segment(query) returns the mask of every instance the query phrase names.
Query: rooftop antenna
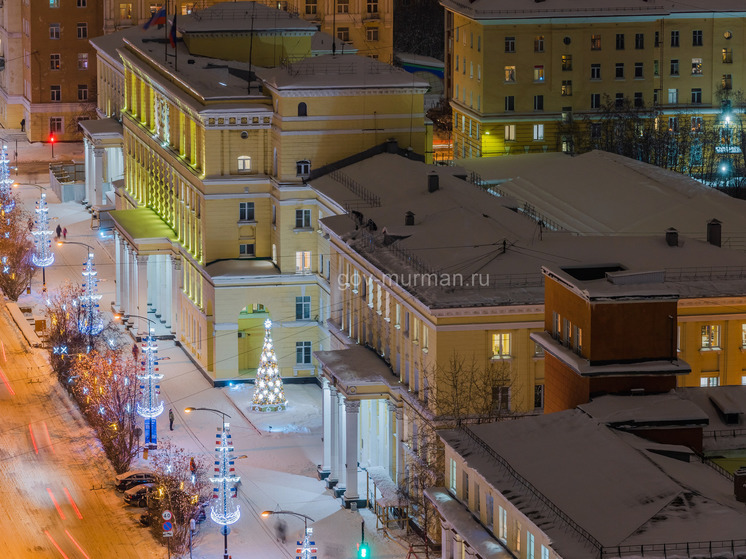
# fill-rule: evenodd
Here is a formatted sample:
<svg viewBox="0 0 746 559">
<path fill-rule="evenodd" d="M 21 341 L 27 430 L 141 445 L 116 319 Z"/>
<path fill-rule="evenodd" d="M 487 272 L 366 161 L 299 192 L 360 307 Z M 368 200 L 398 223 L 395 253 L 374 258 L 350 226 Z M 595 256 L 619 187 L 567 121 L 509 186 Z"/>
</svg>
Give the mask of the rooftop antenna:
<svg viewBox="0 0 746 559">
<path fill-rule="evenodd" d="M 252 63 L 253 41 L 254 20 L 255 16 L 255 10 L 256 2 L 252 2 L 252 11 L 250 31 L 250 39 L 249 60 L 249 64 L 248 87 L 248 94 L 251 94 Z"/>
</svg>

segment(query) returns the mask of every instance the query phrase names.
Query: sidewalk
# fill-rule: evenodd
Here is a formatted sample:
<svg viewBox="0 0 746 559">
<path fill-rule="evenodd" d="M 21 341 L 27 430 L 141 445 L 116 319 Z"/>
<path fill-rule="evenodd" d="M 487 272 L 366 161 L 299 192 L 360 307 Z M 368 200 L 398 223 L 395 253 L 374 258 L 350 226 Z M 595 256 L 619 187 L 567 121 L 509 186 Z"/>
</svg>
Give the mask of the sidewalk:
<svg viewBox="0 0 746 559">
<path fill-rule="evenodd" d="M 284 516 L 288 526 L 286 545 L 276 541 L 274 528 L 277 517 L 263 519 L 260 515 L 263 510 L 288 510 L 311 516 L 319 559 L 350 559 L 356 556 L 356 546 L 360 539 L 361 520 L 365 519 L 365 540 L 370 543 L 371 556 L 377 559 L 402 559 L 407 555 L 404 547 L 377 534 L 375 517 L 369 509 L 353 512 L 343 509 L 340 503 L 316 476 L 316 466 L 322 462 L 323 434 L 321 415 L 321 390 L 314 385 L 284 385 L 289 407 L 286 411 L 265 414 L 248 411 L 254 385 L 242 385 L 237 388 L 212 388 L 181 348 L 172 341 L 159 341 L 160 372 L 164 374 L 160 389 L 167 408 L 172 408 L 176 417 L 173 431 L 169 431 L 166 410 L 158 424 L 159 440 L 168 439 L 211 464 L 214 458 L 214 436 L 220 425 L 220 416 L 209 412 L 199 411 L 186 415 L 183 410 L 188 406 L 220 409 L 231 416 L 231 430 L 236 456 L 246 455 L 246 459 L 236 460 L 236 472 L 243 480 L 238 491 L 241 516 L 228 537 L 228 550 L 233 559 L 295 558 L 295 541 L 302 537 L 303 523 L 298 517 Z M 114 242 L 112 237 L 103 237 L 91 227 L 90 215 L 80 203 L 61 203 L 50 189 L 47 193 L 52 230 L 58 222 L 68 229 L 67 240 L 89 244 L 94 248 L 96 268 L 100 279 L 101 310 L 110 314 L 110 304 L 115 298 Z M 46 269 L 47 287 L 51 293 L 66 281 L 81 283 L 86 250 L 82 246 L 71 245 L 62 247 L 54 246 L 55 262 Z M 194 543 L 193 559 L 222 557 L 224 539 L 208 514 L 208 520 L 202 523 Z M 32 281 L 32 293 L 22 295 L 18 303 L 42 309 L 41 273 Z M 40 189 L 24 185 L 18 193 L 27 209 L 32 212 Z M 20 184 L 37 183 L 48 185 L 48 178 L 37 180 L 31 172 L 19 175 Z M 130 512 L 134 523 L 142 510 L 132 507 Z M 127 344 L 134 343 L 122 332 Z M 166 558 L 167 552 L 164 546 L 161 556 Z M 140 463 L 133 466 L 148 464 L 140 457 Z"/>
</svg>

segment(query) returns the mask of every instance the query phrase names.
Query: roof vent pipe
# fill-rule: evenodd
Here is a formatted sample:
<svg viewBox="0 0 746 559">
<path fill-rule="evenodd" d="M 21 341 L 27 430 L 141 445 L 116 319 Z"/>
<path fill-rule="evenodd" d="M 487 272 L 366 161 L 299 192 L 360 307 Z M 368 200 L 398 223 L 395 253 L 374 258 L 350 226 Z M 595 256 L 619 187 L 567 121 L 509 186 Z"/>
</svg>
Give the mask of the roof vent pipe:
<svg viewBox="0 0 746 559">
<path fill-rule="evenodd" d="M 707 241 L 708 243 L 721 248 L 721 243 L 722 223 L 716 219 L 711 219 L 707 224 Z"/>
<path fill-rule="evenodd" d="M 414 213 L 410 211 L 407 211 L 405 215 L 405 226 L 413 226 L 414 224 Z"/>
<path fill-rule="evenodd" d="M 668 246 L 674 247 L 678 246 L 678 231 L 674 228 L 667 229 L 665 234 L 666 242 Z"/>
<path fill-rule="evenodd" d="M 428 192 L 433 193 L 439 189 L 439 175 L 435 172 L 433 172 L 428 175 Z"/>
</svg>

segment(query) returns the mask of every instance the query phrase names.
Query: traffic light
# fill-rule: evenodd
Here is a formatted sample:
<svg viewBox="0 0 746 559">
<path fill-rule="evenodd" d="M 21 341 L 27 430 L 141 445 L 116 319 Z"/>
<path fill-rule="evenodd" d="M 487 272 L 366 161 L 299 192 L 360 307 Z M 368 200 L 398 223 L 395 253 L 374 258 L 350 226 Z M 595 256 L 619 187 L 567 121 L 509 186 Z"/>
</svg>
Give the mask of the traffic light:
<svg viewBox="0 0 746 559">
<path fill-rule="evenodd" d="M 56 139 L 54 134 L 52 133 L 50 133 L 49 138 L 49 143 L 55 143 Z"/>
<path fill-rule="evenodd" d="M 370 557 L 369 550 L 369 546 L 367 542 L 364 541 L 359 544 L 358 545 L 358 559 L 367 559 Z"/>
</svg>

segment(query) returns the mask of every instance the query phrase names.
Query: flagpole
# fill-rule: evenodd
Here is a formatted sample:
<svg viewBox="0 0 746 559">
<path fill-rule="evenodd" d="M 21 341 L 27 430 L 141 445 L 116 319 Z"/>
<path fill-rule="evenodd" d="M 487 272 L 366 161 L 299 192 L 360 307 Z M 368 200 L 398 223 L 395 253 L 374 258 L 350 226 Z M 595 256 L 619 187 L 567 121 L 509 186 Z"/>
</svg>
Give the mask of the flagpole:
<svg viewBox="0 0 746 559">
<path fill-rule="evenodd" d="M 178 39 L 176 34 L 177 32 L 176 26 L 177 20 L 176 5 L 175 3 L 175 8 L 172 32 L 173 39 L 175 52 L 174 57 L 175 55 L 175 72 L 178 72 Z"/>
<path fill-rule="evenodd" d="M 168 51 L 167 51 L 169 43 L 168 35 L 169 31 L 169 28 L 167 20 L 168 10 L 168 0 L 165 0 L 165 13 L 166 15 L 165 20 L 166 22 L 164 26 L 164 36 L 165 40 L 164 45 L 164 63 L 168 63 Z"/>
</svg>

